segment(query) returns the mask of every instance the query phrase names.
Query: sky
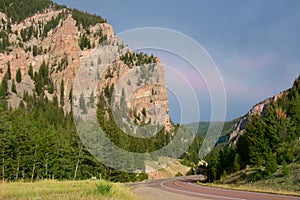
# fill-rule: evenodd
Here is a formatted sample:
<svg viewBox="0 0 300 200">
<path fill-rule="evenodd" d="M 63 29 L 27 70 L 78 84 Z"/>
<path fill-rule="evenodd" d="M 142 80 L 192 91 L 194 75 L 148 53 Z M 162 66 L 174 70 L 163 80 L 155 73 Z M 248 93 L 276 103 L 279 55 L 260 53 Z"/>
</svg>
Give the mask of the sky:
<svg viewBox="0 0 300 200">
<path fill-rule="evenodd" d="M 55 2 L 95 14 L 100 15 L 112 25 L 116 34 L 131 29 L 145 27 L 158 27 L 172 29 L 187 35 L 196 41 L 206 50 L 217 66 L 223 79 L 226 93 L 226 121 L 245 115 L 253 105 L 290 87 L 300 72 L 300 1 L 296 0 L 250 0 L 246 1 L 234 0 L 221 1 L 215 0 L 191 0 L 187 1 L 179 0 L 131 0 L 127 1 L 121 0 L 93 0 L 55 0 Z M 199 80 L 192 83 L 198 97 L 201 114 L 199 119 L 192 115 L 183 120 L 184 123 L 196 121 L 211 121 L 211 104 L 208 91 L 199 86 L 203 81 Z M 164 64 L 179 70 L 187 72 L 185 78 L 192 81 L 192 76 L 188 75 L 189 64 L 177 58 L 172 58 L 163 52 L 150 52 L 159 56 Z M 170 116 L 176 122 L 180 121 L 180 112 L 175 108 L 180 104 L 170 95 Z M 167 84 L 175 84 L 179 82 L 166 73 Z"/>
</svg>

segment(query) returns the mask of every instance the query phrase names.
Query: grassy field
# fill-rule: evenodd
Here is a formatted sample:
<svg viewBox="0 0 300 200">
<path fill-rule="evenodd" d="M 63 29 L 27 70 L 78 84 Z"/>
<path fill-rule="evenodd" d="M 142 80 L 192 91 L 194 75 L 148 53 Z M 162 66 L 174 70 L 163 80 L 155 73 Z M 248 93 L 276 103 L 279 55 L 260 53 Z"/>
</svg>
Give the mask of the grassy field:
<svg viewBox="0 0 300 200">
<path fill-rule="evenodd" d="M 110 200 L 108 199 L 133 200 L 138 199 L 130 190 L 130 188 L 118 183 L 112 183 L 105 181 L 50 181 L 43 181 L 31 183 L 15 182 L 17 183 L 0 183 L 0 199 L 10 200 L 14 199 L 31 200 L 69 200 L 92 200 L 99 199 Z"/>
<path fill-rule="evenodd" d="M 251 179 L 255 174 L 256 171 L 253 169 L 243 170 L 231 175 L 226 177 L 215 183 L 207 183 L 203 185 L 208 186 L 239 190 L 252 191 L 277 194 L 284 194 L 289 195 L 300 196 L 300 163 L 293 163 L 289 165 L 289 172 L 286 176 L 282 174 L 282 169 L 278 169 L 278 171 L 269 177 L 260 179 L 259 181 L 252 182 Z M 201 184 L 203 183 L 198 183 Z"/>
</svg>

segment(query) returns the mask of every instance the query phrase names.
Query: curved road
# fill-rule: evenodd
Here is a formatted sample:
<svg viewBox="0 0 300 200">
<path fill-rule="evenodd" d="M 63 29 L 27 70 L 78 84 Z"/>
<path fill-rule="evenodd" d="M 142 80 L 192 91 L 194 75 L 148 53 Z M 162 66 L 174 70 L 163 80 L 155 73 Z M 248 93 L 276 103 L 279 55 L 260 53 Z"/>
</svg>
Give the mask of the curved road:
<svg viewBox="0 0 300 200">
<path fill-rule="evenodd" d="M 214 188 L 201 186 L 196 184 L 197 180 L 201 179 L 201 176 L 189 176 L 187 177 L 181 177 L 177 178 L 165 179 L 153 180 L 140 183 L 135 183 L 131 184 L 132 185 L 136 194 L 144 199 L 156 200 L 157 199 L 162 200 L 166 199 L 179 200 L 223 200 L 264 200 L 262 199 L 271 200 L 300 200 L 300 197 L 280 195 L 269 194 L 253 192 L 240 191 L 224 189 Z"/>
</svg>

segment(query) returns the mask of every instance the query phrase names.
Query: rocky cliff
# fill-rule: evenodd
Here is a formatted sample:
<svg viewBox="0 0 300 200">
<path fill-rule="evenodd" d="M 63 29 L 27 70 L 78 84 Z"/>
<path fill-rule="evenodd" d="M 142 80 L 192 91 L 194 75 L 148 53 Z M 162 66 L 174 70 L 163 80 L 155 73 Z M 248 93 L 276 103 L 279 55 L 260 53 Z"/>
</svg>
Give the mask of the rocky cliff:
<svg viewBox="0 0 300 200">
<path fill-rule="evenodd" d="M 57 100 L 66 112 L 71 111 L 71 103 L 78 107 L 81 94 L 85 98 L 85 102 L 96 104 L 104 100 L 107 106 L 112 106 L 108 103 L 108 89 L 120 98 L 122 94 L 126 96 L 126 107 L 128 114 L 134 122 L 140 125 L 151 121 L 157 123 L 164 124 L 167 131 L 169 130 L 168 103 L 167 94 L 165 86 L 163 67 L 158 58 L 144 54 L 134 52 L 124 45 L 120 39 L 114 34 L 112 26 L 100 17 L 89 15 L 57 5 L 52 5 L 20 21 L 16 21 L 0 11 L 0 30 L 1 34 L 0 45 L 0 80 L 8 79 L 7 101 L 10 107 L 17 108 L 26 95 L 34 95 L 51 100 Z M 75 79 L 79 74 L 84 84 L 75 85 L 76 89 L 73 89 Z M 17 81 L 17 71 L 21 72 L 21 80 Z M 91 85 L 96 81 L 98 85 Z"/>
<path fill-rule="evenodd" d="M 274 102 L 277 102 L 283 95 L 283 94 L 287 92 L 288 91 L 284 91 L 284 92 L 277 94 L 276 95 L 261 102 L 252 107 L 250 111 L 244 116 L 241 119 L 235 126 L 234 131 L 230 134 L 229 141 L 230 144 L 236 144 L 239 138 L 239 136 L 243 134 L 247 121 L 249 117 L 250 116 L 254 114 L 263 115 L 264 112 L 267 106 Z"/>
</svg>

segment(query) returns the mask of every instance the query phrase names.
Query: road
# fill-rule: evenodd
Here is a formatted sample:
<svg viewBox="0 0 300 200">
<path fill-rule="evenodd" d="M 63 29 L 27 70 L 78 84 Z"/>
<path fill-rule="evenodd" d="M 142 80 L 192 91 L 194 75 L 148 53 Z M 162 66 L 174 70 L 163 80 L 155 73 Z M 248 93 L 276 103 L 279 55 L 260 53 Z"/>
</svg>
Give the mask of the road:
<svg viewBox="0 0 300 200">
<path fill-rule="evenodd" d="M 143 199 L 156 200 L 194 200 L 232 200 L 290 200 L 300 200 L 300 197 L 280 195 L 269 194 L 253 192 L 249 192 L 232 190 L 215 188 L 201 186 L 195 183 L 202 177 L 198 176 L 189 176 L 187 177 L 181 177 L 177 178 L 165 179 L 153 180 L 140 183 L 134 183 L 129 185 L 133 187 L 134 192 Z"/>
</svg>

